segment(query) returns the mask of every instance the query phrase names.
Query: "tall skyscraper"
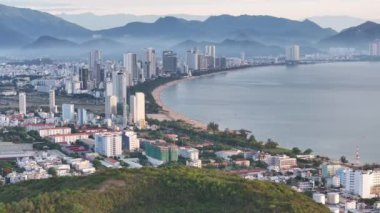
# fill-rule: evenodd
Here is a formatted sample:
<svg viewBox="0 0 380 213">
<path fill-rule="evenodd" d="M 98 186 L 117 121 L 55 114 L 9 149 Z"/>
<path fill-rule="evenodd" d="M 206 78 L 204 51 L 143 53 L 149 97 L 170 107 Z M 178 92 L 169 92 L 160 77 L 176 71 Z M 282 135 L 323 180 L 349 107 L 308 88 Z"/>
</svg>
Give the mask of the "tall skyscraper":
<svg viewBox="0 0 380 213">
<path fill-rule="evenodd" d="M 130 96 L 130 116 L 132 123 L 136 124 L 138 127 L 143 128 L 145 127 L 145 97 L 144 93 L 138 92 L 134 95 Z"/>
<path fill-rule="evenodd" d="M 119 104 L 124 103 L 123 100 L 126 100 L 127 96 L 127 92 L 128 82 L 127 74 L 122 72 L 118 72 L 115 77 L 114 86 L 115 91 L 113 91 L 115 96 L 117 96 L 118 102 Z"/>
<path fill-rule="evenodd" d="M 157 76 L 156 70 L 157 68 L 156 52 L 155 49 L 151 48 L 148 48 L 146 54 L 146 58 L 147 68 L 146 73 L 147 71 L 147 76 L 150 80 L 153 76 Z"/>
<path fill-rule="evenodd" d="M 121 133 L 111 133 L 107 132 L 109 133 L 99 133 L 95 134 L 95 152 L 96 152 L 107 157 L 116 157 L 122 155 L 122 137 Z"/>
<path fill-rule="evenodd" d="M 89 63 L 89 69 L 91 73 L 92 79 L 95 83 L 96 86 L 100 83 L 103 77 L 102 76 L 102 69 L 101 64 L 102 64 L 101 60 L 102 56 L 102 52 L 99 50 L 94 50 L 90 52 Z"/>
<path fill-rule="evenodd" d="M 212 69 L 215 68 L 216 51 L 216 49 L 215 45 L 207 45 L 205 48 L 205 55 L 208 59 L 208 63 L 207 65 L 208 69 Z"/>
<path fill-rule="evenodd" d="M 172 51 L 163 51 L 163 72 L 166 73 L 176 73 L 177 71 L 177 55 Z"/>
<path fill-rule="evenodd" d="M 88 123 L 87 110 L 83 108 L 79 108 L 78 111 L 78 116 L 77 121 L 78 125 L 82 126 L 87 124 Z"/>
<path fill-rule="evenodd" d="M 125 53 L 123 59 L 124 57 L 123 65 L 127 73 L 129 73 L 132 75 L 132 79 L 134 83 L 138 82 L 138 77 L 139 75 L 137 65 L 137 55 L 134 53 L 127 53 L 126 55 Z"/>
<path fill-rule="evenodd" d="M 89 69 L 85 68 L 80 68 L 79 71 L 79 80 L 81 83 L 81 89 L 86 90 L 88 89 L 88 86 L 89 76 L 90 78 L 89 73 Z"/>
<path fill-rule="evenodd" d="M 186 60 L 188 66 L 190 70 L 194 71 L 199 70 L 198 55 L 198 51 L 195 49 L 187 51 Z"/>
<path fill-rule="evenodd" d="M 56 109 L 55 96 L 55 89 L 54 91 L 53 89 L 49 91 L 49 107 L 50 113 L 56 113 Z"/>
<path fill-rule="evenodd" d="M 19 93 L 19 113 L 25 115 L 27 113 L 26 108 L 26 94 L 22 92 L 23 93 Z"/>
<path fill-rule="evenodd" d="M 369 55 L 372 56 L 380 56 L 380 40 L 378 40 L 380 39 L 376 40 L 370 43 L 369 48 Z"/>
<path fill-rule="evenodd" d="M 294 46 L 290 46 L 286 48 L 286 61 L 292 62 L 296 62 L 300 60 L 300 47 L 297 45 L 292 45 Z"/>
<path fill-rule="evenodd" d="M 62 104 L 62 120 L 65 122 L 69 122 L 74 120 L 74 104 Z"/>
<path fill-rule="evenodd" d="M 107 96 L 105 102 L 105 117 L 107 118 L 111 118 L 113 114 L 114 115 L 117 115 L 117 97 L 115 96 Z"/>
<path fill-rule="evenodd" d="M 105 96 L 112 96 L 113 94 L 113 82 L 109 80 L 107 80 L 105 84 Z"/>
</svg>

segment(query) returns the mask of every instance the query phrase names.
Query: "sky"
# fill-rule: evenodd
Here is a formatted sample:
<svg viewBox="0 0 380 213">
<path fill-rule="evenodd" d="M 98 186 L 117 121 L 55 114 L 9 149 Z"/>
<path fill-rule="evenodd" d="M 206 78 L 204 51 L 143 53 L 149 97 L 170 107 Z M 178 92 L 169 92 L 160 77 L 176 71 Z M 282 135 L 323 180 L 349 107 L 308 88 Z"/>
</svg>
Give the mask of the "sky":
<svg viewBox="0 0 380 213">
<path fill-rule="evenodd" d="M 0 3 L 12 6 L 32 8 L 55 14 L 65 13 L 74 14 L 90 12 L 100 15 L 122 13 L 126 14 L 145 15 L 189 14 L 194 15 L 215 15 L 224 14 L 239 15 L 243 14 L 258 15 L 270 15 L 295 19 L 298 19 L 315 16 L 330 15 L 342 15 L 353 16 L 365 19 L 380 19 L 380 0 L 0 0 Z"/>
</svg>

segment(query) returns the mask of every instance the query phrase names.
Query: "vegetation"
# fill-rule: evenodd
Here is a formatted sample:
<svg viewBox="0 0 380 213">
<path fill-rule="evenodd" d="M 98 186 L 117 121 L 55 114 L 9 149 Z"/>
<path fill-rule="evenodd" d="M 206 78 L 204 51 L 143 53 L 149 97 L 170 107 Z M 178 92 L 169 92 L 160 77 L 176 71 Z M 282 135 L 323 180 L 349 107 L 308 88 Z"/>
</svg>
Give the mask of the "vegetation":
<svg viewBox="0 0 380 213">
<path fill-rule="evenodd" d="M 169 78 L 159 78 L 155 80 L 151 81 L 147 81 L 141 84 L 139 84 L 131 88 L 130 89 L 131 94 L 133 94 L 137 92 L 142 92 L 145 94 L 146 104 L 146 112 L 149 113 L 159 113 L 162 109 L 156 102 L 152 94 L 153 90 L 163 84 L 176 80 L 180 79 L 179 78 L 173 77 Z"/>
<path fill-rule="evenodd" d="M 183 121 L 164 121 L 150 120 L 149 123 L 154 124 L 160 125 L 162 130 L 169 129 L 176 133 L 176 134 L 189 136 L 192 141 L 208 141 L 212 142 L 216 145 L 221 145 L 225 148 L 247 148 L 257 150 L 262 150 L 268 152 L 272 154 L 285 154 L 292 155 L 292 151 L 287 149 L 281 148 L 278 147 L 278 143 L 270 139 L 265 142 L 257 141 L 254 136 L 248 137 L 248 131 L 244 130 L 235 131 L 231 131 L 227 129 L 224 131 L 212 131 L 212 132 L 205 130 L 193 127 L 192 125 L 188 124 Z M 155 135 L 160 135 L 160 133 L 155 133 Z M 215 124 L 211 126 L 216 127 Z"/>
<path fill-rule="evenodd" d="M 157 169 L 147 168 L 136 170 L 108 170 L 86 177 L 68 177 L 24 182 L 19 184 L 6 186 L 0 190 L 0 212 L 153 212 L 277 212 L 330 212 L 327 208 L 314 202 L 306 196 L 292 190 L 287 185 L 279 185 L 271 182 L 251 181 L 245 180 L 237 176 L 215 171 L 174 166 Z"/>
</svg>

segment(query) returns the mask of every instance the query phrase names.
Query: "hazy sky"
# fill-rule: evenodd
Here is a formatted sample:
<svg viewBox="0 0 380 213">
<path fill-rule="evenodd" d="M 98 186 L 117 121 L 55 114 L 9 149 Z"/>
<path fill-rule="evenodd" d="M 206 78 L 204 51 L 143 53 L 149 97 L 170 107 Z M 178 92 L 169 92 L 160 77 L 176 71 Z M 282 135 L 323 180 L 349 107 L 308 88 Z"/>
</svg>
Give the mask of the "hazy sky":
<svg viewBox="0 0 380 213">
<path fill-rule="evenodd" d="M 327 15 L 345 15 L 354 16 L 366 19 L 380 19 L 380 0 L 0 0 L 0 3 L 21 7 L 28 7 L 41 10 L 55 14 L 60 13 L 73 13 L 92 12 L 98 14 L 105 14 L 124 13 L 141 15 L 146 14 L 151 14 L 160 15 L 185 13 L 183 14 L 206 15 L 228 14 L 237 15 L 243 14 L 270 15 L 298 19 L 312 16 Z"/>
</svg>

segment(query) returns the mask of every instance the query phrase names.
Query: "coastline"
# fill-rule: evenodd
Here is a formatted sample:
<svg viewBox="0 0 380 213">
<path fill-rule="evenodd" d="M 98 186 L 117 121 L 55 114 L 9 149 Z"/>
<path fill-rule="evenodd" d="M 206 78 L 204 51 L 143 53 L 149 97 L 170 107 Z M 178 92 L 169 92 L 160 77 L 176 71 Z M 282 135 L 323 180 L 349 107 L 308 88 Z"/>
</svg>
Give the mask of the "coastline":
<svg viewBox="0 0 380 213">
<path fill-rule="evenodd" d="M 194 126 L 194 127 L 203 129 L 207 129 L 207 124 L 205 124 L 199 121 L 190 118 L 182 114 L 175 111 L 166 105 L 164 103 L 161 99 L 161 93 L 166 89 L 169 87 L 173 86 L 182 82 L 199 78 L 201 76 L 196 76 L 194 77 L 184 78 L 173 81 L 171 81 L 159 86 L 152 91 L 152 95 L 157 104 L 158 105 L 162 108 L 163 112 L 162 113 L 167 120 L 182 120 L 187 123 Z"/>
</svg>

